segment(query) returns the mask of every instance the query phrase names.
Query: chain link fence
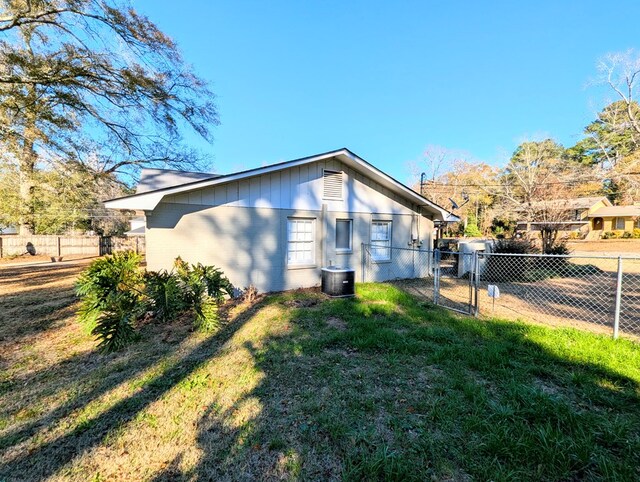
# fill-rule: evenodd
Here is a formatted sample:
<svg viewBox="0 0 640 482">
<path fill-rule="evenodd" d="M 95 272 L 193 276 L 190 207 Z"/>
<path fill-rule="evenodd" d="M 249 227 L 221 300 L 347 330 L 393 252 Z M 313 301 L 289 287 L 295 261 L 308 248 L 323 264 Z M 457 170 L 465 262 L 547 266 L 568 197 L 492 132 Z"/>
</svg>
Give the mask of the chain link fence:
<svg viewBox="0 0 640 482">
<path fill-rule="evenodd" d="M 616 337 L 619 331 L 640 337 L 640 258 L 596 256 L 525 255 L 476 252 L 464 253 L 406 248 L 387 248 L 383 250 L 362 245 L 362 282 L 393 281 L 409 292 L 447 308 L 467 314 L 490 316 L 508 319 L 525 319 L 549 324 L 594 329 L 611 333 Z"/>
</svg>

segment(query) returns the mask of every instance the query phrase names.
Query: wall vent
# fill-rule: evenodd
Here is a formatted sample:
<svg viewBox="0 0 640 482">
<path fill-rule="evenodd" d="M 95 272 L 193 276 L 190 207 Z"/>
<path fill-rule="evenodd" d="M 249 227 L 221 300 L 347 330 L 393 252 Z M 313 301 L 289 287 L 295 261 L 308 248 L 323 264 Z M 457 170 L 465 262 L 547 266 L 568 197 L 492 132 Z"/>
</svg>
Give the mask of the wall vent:
<svg viewBox="0 0 640 482">
<path fill-rule="evenodd" d="M 343 172 L 339 171 L 324 170 L 323 175 L 324 185 L 323 198 L 332 199 L 343 199 Z"/>
</svg>

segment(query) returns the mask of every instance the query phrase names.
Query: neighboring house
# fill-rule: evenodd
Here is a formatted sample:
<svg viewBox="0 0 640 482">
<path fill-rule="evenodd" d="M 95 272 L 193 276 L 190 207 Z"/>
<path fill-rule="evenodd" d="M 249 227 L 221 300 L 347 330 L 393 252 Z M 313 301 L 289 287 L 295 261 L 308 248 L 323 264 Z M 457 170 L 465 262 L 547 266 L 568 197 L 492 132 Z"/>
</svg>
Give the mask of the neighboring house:
<svg viewBox="0 0 640 482">
<path fill-rule="evenodd" d="M 124 233 L 125 236 L 144 236 L 145 232 L 146 220 L 144 216 L 139 216 L 130 220 L 130 230 Z"/>
<path fill-rule="evenodd" d="M 106 201 L 106 207 L 114 209 L 143 210 L 146 216 L 146 256 L 148 269 L 170 269 L 177 255 L 190 262 L 200 262 L 221 267 L 235 286 L 244 287 L 254 284 L 260 291 L 276 291 L 319 285 L 322 267 L 332 265 L 355 268 L 358 280 L 363 253 L 360 244 L 372 244 L 371 258 L 381 268 L 379 277 L 385 277 L 385 267 L 409 257 L 396 256 L 391 247 L 430 249 L 432 242 L 435 222 L 458 221 L 456 217 L 381 171 L 345 148 L 336 151 L 226 175 L 203 178 L 181 185 L 144 189 L 132 196 Z M 157 181 L 162 185 L 163 174 L 158 174 Z"/>
<path fill-rule="evenodd" d="M 617 231 L 624 231 L 632 233 L 634 229 L 640 229 L 640 205 L 629 205 L 627 206 L 609 206 L 603 207 L 589 214 L 592 236 L 598 238 L 606 232 Z"/>
<path fill-rule="evenodd" d="M 516 229 L 520 231 L 538 231 L 544 226 L 554 225 L 558 227 L 558 232 L 562 235 L 573 233 L 586 237 L 592 229 L 591 215 L 600 209 L 613 206 L 607 197 L 586 197 L 534 202 L 521 205 L 517 211 L 523 219 L 518 221 Z"/>
<path fill-rule="evenodd" d="M 136 194 L 179 185 L 203 179 L 212 179 L 218 176 L 211 173 L 180 171 L 167 169 L 147 168 L 143 168 L 140 175 L 140 179 L 136 187 Z M 130 230 L 123 233 L 127 236 L 144 236 L 145 232 L 146 220 L 144 215 L 144 211 L 138 211 L 135 218 L 130 220 Z"/>
<path fill-rule="evenodd" d="M 0 225 L 0 235 L 8 235 L 17 234 L 18 230 L 16 226 L 12 225 Z"/>
</svg>

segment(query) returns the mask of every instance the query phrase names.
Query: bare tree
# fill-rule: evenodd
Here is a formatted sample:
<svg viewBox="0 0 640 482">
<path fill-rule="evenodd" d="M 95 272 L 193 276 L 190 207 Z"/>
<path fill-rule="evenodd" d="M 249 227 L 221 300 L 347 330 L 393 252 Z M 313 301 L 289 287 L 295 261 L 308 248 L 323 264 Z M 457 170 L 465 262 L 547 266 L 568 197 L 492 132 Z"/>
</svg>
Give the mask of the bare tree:
<svg viewBox="0 0 640 482">
<path fill-rule="evenodd" d="M 60 160 L 94 170 L 97 174 L 131 173 L 146 165 L 191 166 L 198 162 L 197 155 L 182 143 L 183 129 L 191 129 L 207 140 L 211 140 L 211 128 L 219 122 L 212 94 L 205 83 L 185 64 L 175 43 L 147 18 L 139 14 L 124 0 L 5 0 L 0 5 L 0 95 L 0 143 L 18 159 L 20 171 L 21 231 L 30 233 L 35 227 L 34 175 L 42 161 Z"/>
<path fill-rule="evenodd" d="M 638 141 L 637 136 L 640 135 L 640 121 L 635 103 L 636 96 L 640 79 L 640 56 L 636 54 L 634 50 L 631 49 L 624 52 L 613 53 L 605 55 L 598 63 L 597 68 L 600 74 L 600 81 L 609 86 L 619 97 L 625 106 L 628 123 L 635 132 L 634 139 L 637 145 Z"/>
</svg>

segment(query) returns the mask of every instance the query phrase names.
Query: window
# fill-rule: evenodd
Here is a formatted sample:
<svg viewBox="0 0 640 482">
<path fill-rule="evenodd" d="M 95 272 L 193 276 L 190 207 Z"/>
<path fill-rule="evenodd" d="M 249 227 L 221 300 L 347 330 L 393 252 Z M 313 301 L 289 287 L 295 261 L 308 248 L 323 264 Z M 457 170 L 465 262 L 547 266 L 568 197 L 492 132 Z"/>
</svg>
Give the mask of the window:
<svg viewBox="0 0 640 482">
<path fill-rule="evenodd" d="M 391 259 L 391 221 L 373 221 L 371 228 L 371 256 L 374 261 L 387 261 Z"/>
<path fill-rule="evenodd" d="M 640 229 L 640 217 L 639 217 L 635 219 L 634 226 L 636 229 Z"/>
<path fill-rule="evenodd" d="M 625 218 L 621 217 L 618 217 L 614 218 L 614 229 L 617 230 L 624 230 L 625 228 Z"/>
<path fill-rule="evenodd" d="M 336 252 L 348 252 L 352 251 L 352 220 L 348 219 L 337 219 L 336 222 L 336 233 L 335 246 Z"/>
<path fill-rule="evenodd" d="M 323 179 L 324 183 L 323 190 L 323 198 L 328 199 L 336 199 L 341 200 L 343 197 L 343 173 L 340 171 L 323 170 Z"/>
<path fill-rule="evenodd" d="M 310 265 L 315 264 L 315 219 L 295 218 L 289 218 L 287 225 L 287 239 L 288 243 L 287 250 L 287 263 L 290 265 Z"/>
</svg>

